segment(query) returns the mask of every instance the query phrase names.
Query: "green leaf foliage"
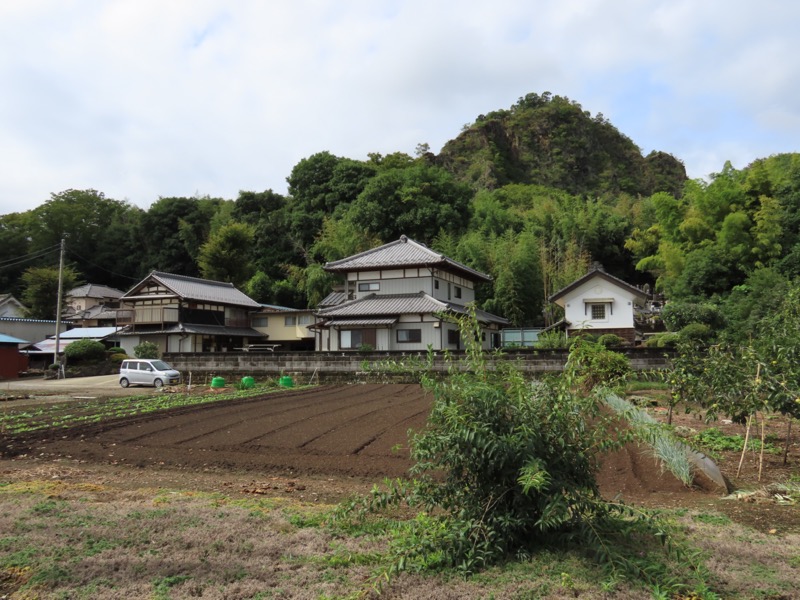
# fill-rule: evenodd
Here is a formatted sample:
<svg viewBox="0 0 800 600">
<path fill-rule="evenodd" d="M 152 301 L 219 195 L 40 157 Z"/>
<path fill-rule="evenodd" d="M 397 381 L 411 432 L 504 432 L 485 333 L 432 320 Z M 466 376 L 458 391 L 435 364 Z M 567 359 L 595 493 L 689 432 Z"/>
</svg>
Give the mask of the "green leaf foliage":
<svg viewBox="0 0 800 600">
<path fill-rule="evenodd" d="M 72 362 L 85 362 L 103 360 L 106 355 L 106 350 L 104 345 L 99 341 L 88 339 L 82 339 L 70 343 L 64 350 L 65 356 Z"/>
</svg>

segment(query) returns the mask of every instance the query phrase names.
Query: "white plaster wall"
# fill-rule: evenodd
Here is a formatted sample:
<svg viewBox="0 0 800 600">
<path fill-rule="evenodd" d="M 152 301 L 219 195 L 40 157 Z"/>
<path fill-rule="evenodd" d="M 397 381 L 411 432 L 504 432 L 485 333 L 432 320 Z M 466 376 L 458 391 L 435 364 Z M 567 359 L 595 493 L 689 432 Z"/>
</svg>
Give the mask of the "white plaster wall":
<svg viewBox="0 0 800 600">
<path fill-rule="evenodd" d="M 571 329 L 592 328 L 630 328 L 634 327 L 633 310 L 635 295 L 598 277 L 586 282 L 574 290 L 564 298 L 565 317 L 571 324 Z M 607 298 L 613 299 L 610 305 L 606 303 L 606 318 L 602 320 L 592 320 L 591 315 L 591 310 L 588 305 L 596 300 L 602 303 Z"/>
</svg>

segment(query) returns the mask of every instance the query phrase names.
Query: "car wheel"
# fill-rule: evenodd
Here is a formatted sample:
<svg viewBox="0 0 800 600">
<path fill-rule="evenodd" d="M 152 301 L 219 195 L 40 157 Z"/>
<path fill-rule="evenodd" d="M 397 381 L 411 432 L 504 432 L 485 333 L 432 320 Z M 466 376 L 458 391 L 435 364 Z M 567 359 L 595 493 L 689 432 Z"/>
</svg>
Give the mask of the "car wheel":
<svg viewBox="0 0 800 600">
<path fill-rule="evenodd" d="M 120 386 L 123 388 L 127 388 L 129 385 L 129 380 L 126 378 L 121 378 L 119 382 Z"/>
<path fill-rule="evenodd" d="M 156 378 L 153 383 L 156 388 L 160 388 L 163 387 L 163 382 L 160 378 Z"/>
</svg>

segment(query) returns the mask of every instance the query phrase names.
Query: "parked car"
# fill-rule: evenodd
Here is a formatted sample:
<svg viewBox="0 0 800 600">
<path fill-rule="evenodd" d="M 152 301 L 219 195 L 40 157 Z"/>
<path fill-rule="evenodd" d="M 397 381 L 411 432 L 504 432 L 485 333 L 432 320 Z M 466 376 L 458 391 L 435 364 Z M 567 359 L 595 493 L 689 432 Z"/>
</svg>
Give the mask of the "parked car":
<svg viewBox="0 0 800 600">
<path fill-rule="evenodd" d="M 119 383 L 121 387 L 126 388 L 130 385 L 144 385 L 153 386 L 159 388 L 166 384 L 171 385 L 181 383 L 181 373 L 163 361 L 155 359 L 129 359 L 122 361 L 120 368 Z"/>
</svg>

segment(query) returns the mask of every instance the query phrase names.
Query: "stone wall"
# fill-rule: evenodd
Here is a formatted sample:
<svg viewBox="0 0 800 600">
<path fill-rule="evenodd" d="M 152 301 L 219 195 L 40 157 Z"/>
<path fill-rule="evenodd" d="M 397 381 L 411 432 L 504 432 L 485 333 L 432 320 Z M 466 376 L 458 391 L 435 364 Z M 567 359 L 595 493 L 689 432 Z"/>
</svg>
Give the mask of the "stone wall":
<svg viewBox="0 0 800 600">
<path fill-rule="evenodd" d="M 427 358 L 424 352 L 415 353 L 387 352 L 363 354 L 359 353 L 277 352 L 243 353 L 171 353 L 163 355 L 163 359 L 187 377 L 190 372 L 193 379 L 199 383 L 214 376 L 222 376 L 232 381 L 247 375 L 257 377 L 278 377 L 282 375 L 291 375 L 295 381 L 302 383 L 312 380 L 322 382 L 375 381 L 414 381 L 423 368 Z M 566 350 L 508 352 L 499 357 L 490 355 L 486 358 L 491 369 L 498 361 L 512 361 L 523 371 L 533 376 L 538 373 L 557 372 L 563 370 L 568 354 Z M 630 358 L 633 370 L 659 370 L 665 368 L 667 360 L 663 349 L 636 349 L 621 350 Z M 439 352 L 435 354 L 432 371 L 446 373 L 453 365 Z M 452 359 L 460 358 L 464 353 L 450 353 Z"/>
</svg>

